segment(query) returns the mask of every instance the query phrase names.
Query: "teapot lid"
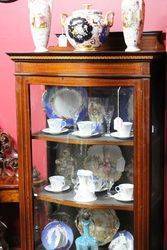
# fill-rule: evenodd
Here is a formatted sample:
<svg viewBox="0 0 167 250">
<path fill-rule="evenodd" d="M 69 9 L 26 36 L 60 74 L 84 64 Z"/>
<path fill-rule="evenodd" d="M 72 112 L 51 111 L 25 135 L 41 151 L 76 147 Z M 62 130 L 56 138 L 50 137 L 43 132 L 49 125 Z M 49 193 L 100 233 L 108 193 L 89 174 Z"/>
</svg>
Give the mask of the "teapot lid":
<svg viewBox="0 0 167 250">
<path fill-rule="evenodd" d="M 73 12 L 73 13 L 84 12 L 86 12 L 84 11 L 94 13 L 98 14 L 102 14 L 102 12 L 97 10 L 91 9 L 92 5 L 93 4 L 87 3 L 86 3 L 82 4 L 82 6 L 83 8 L 80 9 Z"/>
</svg>

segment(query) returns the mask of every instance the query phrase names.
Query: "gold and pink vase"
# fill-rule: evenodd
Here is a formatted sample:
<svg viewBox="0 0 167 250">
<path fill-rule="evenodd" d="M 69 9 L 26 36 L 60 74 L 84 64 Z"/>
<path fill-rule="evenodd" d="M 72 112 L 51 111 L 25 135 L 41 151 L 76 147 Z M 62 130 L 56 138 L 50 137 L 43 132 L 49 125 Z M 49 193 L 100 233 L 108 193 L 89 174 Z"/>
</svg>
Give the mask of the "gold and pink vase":
<svg viewBox="0 0 167 250">
<path fill-rule="evenodd" d="M 122 18 L 123 32 L 125 43 L 127 47 L 125 51 L 130 52 L 135 52 L 140 51 L 140 44 L 143 30 L 145 13 L 145 5 L 144 0 L 122 0 L 121 8 Z"/>
<path fill-rule="evenodd" d="M 29 0 L 28 3 L 29 7 L 30 21 L 31 31 L 35 47 L 34 53 L 35 52 L 43 52 L 48 51 L 47 46 L 50 34 L 51 20 L 51 16 L 52 16 L 51 12 L 52 6 L 52 0 Z"/>
</svg>

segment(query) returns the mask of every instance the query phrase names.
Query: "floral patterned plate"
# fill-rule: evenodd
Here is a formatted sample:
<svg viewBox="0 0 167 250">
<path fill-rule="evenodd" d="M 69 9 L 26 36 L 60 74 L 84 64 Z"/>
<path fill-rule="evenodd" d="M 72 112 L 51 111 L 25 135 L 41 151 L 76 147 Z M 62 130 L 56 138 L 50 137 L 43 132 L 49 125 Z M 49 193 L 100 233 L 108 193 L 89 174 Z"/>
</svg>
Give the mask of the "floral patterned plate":
<svg viewBox="0 0 167 250">
<path fill-rule="evenodd" d="M 87 113 L 87 92 L 85 88 L 79 87 L 74 88 L 60 87 L 50 87 L 43 93 L 42 100 L 43 106 L 47 115 L 48 118 L 55 118 L 60 117 L 66 120 L 67 127 L 73 125 L 76 121 L 84 119 Z"/>
<path fill-rule="evenodd" d="M 90 210 L 86 209 L 88 211 L 91 215 L 90 220 L 92 220 L 92 222 L 90 226 L 90 234 L 94 237 L 95 237 L 98 242 L 99 246 L 105 245 L 111 241 L 118 230 L 120 225 L 119 219 L 118 218 L 114 210 L 113 209 L 99 210 Z M 80 209 L 79 213 L 75 222 L 80 234 L 82 234 L 82 225 L 81 223 L 82 219 L 82 215 L 85 210 L 85 209 Z"/>
<path fill-rule="evenodd" d="M 122 154 L 121 150 L 119 146 L 111 145 L 104 145 L 106 146 L 100 145 L 93 145 L 88 149 L 87 156 L 84 161 L 84 169 L 88 169 L 92 171 L 94 175 L 104 180 L 111 180 L 112 178 L 113 182 L 115 182 L 120 179 L 121 176 L 125 166 L 125 161 L 122 155 Z"/>
</svg>

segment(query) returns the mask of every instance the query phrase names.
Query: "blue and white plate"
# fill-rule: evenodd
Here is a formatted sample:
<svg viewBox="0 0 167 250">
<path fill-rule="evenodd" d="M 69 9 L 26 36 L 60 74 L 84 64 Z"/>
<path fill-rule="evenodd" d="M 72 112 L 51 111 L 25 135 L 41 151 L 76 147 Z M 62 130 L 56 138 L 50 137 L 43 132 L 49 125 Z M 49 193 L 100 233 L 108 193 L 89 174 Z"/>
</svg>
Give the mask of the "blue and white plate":
<svg viewBox="0 0 167 250">
<path fill-rule="evenodd" d="M 109 245 L 108 249 L 111 250 L 134 250 L 134 240 L 133 235 L 128 231 L 125 230 L 117 232 L 113 239 Z"/>
<path fill-rule="evenodd" d="M 46 225 L 43 230 L 41 234 L 41 239 L 42 243 L 46 250 L 52 250 L 57 249 L 62 250 L 66 250 L 70 249 L 74 239 L 74 236 L 72 230 L 68 225 L 61 221 L 54 220 Z"/>
<path fill-rule="evenodd" d="M 87 92 L 85 88 L 79 87 L 74 88 L 72 87 L 50 87 L 43 93 L 42 100 L 43 106 L 45 110 L 46 114 L 48 118 L 56 118 L 58 117 L 63 118 L 66 122 L 66 126 L 72 126 L 75 122 L 80 120 L 84 120 L 87 114 L 87 110 L 88 102 Z"/>
</svg>

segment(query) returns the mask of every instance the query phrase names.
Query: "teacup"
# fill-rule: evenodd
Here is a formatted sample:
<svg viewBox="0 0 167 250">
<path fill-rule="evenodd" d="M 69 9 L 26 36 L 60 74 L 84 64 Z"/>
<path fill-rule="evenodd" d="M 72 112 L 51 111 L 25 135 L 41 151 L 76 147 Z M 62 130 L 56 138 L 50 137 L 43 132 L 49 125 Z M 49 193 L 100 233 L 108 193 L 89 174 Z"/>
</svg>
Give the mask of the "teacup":
<svg viewBox="0 0 167 250">
<path fill-rule="evenodd" d="M 52 190 L 55 191 L 62 191 L 62 190 L 65 185 L 65 178 L 64 176 L 56 175 L 54 176 L 50 176 L 49 179 L 51 187 Z"/>
<path fill-rule="evenodd" d="M 96 130 L 97 128 L 97 123 L 93 121 L 81 121 L 77 123 L 77 124 L 80 134 L 92 135 Z"/>
<path fill-rule="evenodd" d="M 133 124 L 132 122 L 122 122 L 118 130 L 119 136 L 127 137 L 130 136 L 131 129 Z"/>
<path fill-rule="evenodd" d="M 133 193 L 134 185 L 129 183 L 123 183 L 125 184 L 121 184 L 115 187 L 116 192 L 120 194 L 122 196 L 123 196 L 128 199 L 131 200 L 133 199 Z"/>
<path fill-rule="evenodd" d="M 57 131 L 61 131 L 64 126 L 65 128 L 66 124 L 66 123 L 63 119 L 59 118 L 49 118 L 51 119 L 47 119 L 48 125 L 51 130 Z"/>
</svg>

